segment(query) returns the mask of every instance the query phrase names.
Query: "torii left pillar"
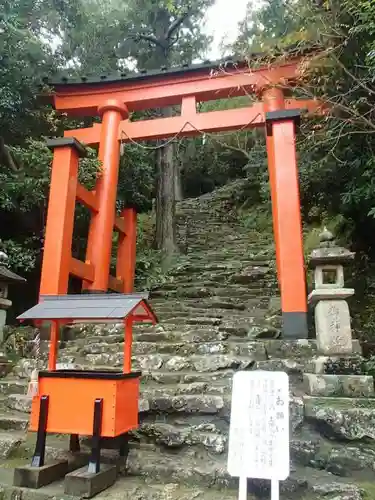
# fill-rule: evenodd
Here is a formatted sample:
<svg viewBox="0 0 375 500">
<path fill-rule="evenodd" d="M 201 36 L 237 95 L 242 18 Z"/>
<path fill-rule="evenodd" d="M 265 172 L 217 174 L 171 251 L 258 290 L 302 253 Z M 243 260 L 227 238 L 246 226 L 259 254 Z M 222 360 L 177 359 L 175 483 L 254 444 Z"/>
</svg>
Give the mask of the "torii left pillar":
<svg viewBox="0 0 375 500">
<path fill-rule="evenodd" d="M 94 281 L 90 283 L 85 282 L 83 287 L 92 292 L 106 292 L 108 288 L 111 257 L 113 228 L 115 220 L 116 202 L 120 156 L 120 146 L 118 137 L 120 121 L 128 116 L 128 109 L 122 102 L 115 100 L 109 100 L 97 110 L 102 117 L 101 134 L 99 148 L 99 159 L 102 165 L 102 171 L 95 188 L 97 198 L 100 209 L 92 218 L 90 225 L 87 249 L 86 261 L 94 265 L 95 271 Z"/>
</svg>

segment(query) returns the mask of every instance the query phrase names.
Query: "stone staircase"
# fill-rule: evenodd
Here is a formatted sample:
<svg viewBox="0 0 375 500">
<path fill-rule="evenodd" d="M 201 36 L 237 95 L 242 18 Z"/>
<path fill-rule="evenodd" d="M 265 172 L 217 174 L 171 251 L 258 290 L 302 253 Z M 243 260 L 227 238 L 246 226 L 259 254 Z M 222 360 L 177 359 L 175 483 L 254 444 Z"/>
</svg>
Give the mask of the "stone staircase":
<svg viewBox="0 0 375 500">
<path fill-rule="evenodd" d="M 371 497 L 371 485 L 375 464 L 375 400 L 373 379 L 364 374 L 360 346 L 355 342 L 353 356 L 327 358 L 318 354 L 315 340 L 281 340 L 280 317 L 273 260 L 273 245 L 270 235 L 259 232 L 256 227 L 246 229 L 229 201 L 233 185 L 196 199 L 186 200 L 178 205 L 178 233 L 185 253 L 165 284 L 153 291 L 151 303 L 161 323 L 155 327 L 137 326 L 134 333 L 133 368 L 143 372 L 140 405 L 140 427 L 133 435 L 125 477 L 113 488 L 97 497 L 165 500 L 203 498 L 236 499 L 237 480 L 227 476 L 226 467 L 232 376 L 236 370 L 284 370 L 290 375 L 291 446 L 292 474 L 282 486 L 282 499 L 364 500 Z M 0 481 L 9 492 L 10 468 L 28 461 L 32 455 L 35 436 L 26 433 L 31 400 L 24 394 L 35 360 L 30 357 L 18 361 L 10 374 L 0 380 L 0 392 L 3 402 L 0 417 Z M 103 327 L 82 325 L 67 329 L 60 343 L 59 363 L 72 363 L 83 369 L 118 368 L 122 367 L 123 335 L 122 326 Z M 48 436 L 47 441 L 47 457 L 69 457 L 67 436 Z M 251 481 L 250 490 L 258 499 L 269 490 L 265 481 Z M 61 486 L 39 490 L 44 499 L 56 497 Z M 110 449 L 105 458 L 111 459 Z M 84 447 L 88 440 L 81 439 Z"/>
</svg>

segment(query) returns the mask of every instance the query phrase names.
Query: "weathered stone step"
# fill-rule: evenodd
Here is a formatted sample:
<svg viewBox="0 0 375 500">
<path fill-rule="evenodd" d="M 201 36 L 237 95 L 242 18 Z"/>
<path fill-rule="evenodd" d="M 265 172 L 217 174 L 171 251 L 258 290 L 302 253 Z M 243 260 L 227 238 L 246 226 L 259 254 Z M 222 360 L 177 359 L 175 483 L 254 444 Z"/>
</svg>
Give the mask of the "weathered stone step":
<svg viewBox="0 0 375 500">
<path fill-rule="evenodd" d="M 0 460 L 8 459 L 12 457 L 17 451 L 25 439 L 25 433 L 20 431 L 6 432 L 2 431 L 4 432 L 0 432 Z"/>
<path fill-rule="evenodd" d="M 171 483 L 166 484 L 155 481 L 151 481 L 145 476 L 144 478 L 140 477 L 136 478 L 130 477 L 121 478 L 116 481 L 115 485 L 105 492 L 96 496 L 96 500 L 177 500 L 237 500 L 237 492 L 233 491 L 216 491 L 211 488 L 202 489 L 202 487 L 193 486 L 189 487 L 183 484 Z M 252 500 L 250 496 L 248 500 Z"/>
<path fill-rule="evenodd" d="M 176 286 L 155 288 L 151 293 L 152 297 L 151 302 L 158 298 L 166 296 L 171 301 L 179 302 L 181 306 L 183 301 L 191 299 L 200 300 L 204 303 L 210 304 L 214 299 L 219 300 L 240 298 L 244 301 L 249 299 L 254 301 L 260 297 L 268 297 L 271 290 L 275 288 L 275 284 L 270 282 L 263 282 L 263 284 L 259 282 L 249 285 L 233 285 L 224 283 L 220 284 L 217 283 L 212 286 L 201 285 L 198 281 L 193 287 L 188 282 L 182 286 L 177 284 Z M 204 310 L 204 304 L 199 307 Z M 168 307 L 167 302 L 162 305 Z"/>
<path fill-rule="evenodd" d="M 305 408 L 305 417 L 324 435 L 330 438 L 349 441 L 364 440 L 375 440 L 375 398 L 351 398 L 317 397 L 307 396 L 304 398 Z"/>
<path fill-rule="evenodd" d="M 173 298 L 167 300 L 154 298 L 151 302 L 151 304 L 155 311 L 175 309 L 193 309 L 217 309 L 226 310 L 226 314 L 231 309 L 235 310 L 237 315 L 237 309 L 240 310 L 255 308 L 262 308 L 264 309 L 269 307 L 270 300 L 270 296 L 262 294 L 254 298 L 246 299 L 239 297 L 226 297 L 226 298 L 214 296 L 206 298 L 184 298 L 184 300 Z"/>
<path fill-rule="evenodd" d="M 249 272 L 242 274 L 238 271 L 232 272 L 234 271 L 221 272 L 217 274 L 209 276 L 204 276 L 197 273 L 193 275 L 180 277 L 181 279 L 175 280 L 172 282 L 163 284 L 159 287 L 155 288 L 155 291 L 160 290 L 176 290 L 187 287 L 208 288 L 219 288 L 224 286 L 237 287 L 243 285 L 250 289 L 257 289 L 260 287 L 270 287 L 276 282 L 276 278 L 272 274 L 253 275 Z"/>
<path fill-rule="evenodd" d="M 312 339 L 304 339 L 288 340 L 280 339 L 270 340 L 262 339 L 267 353 L 267 357 L 271 360 L 280 358 L 283 359 L 288 358 L 292 359 L 295 357 L 299 358 L 301 357 L 318 356 L 318 349 L 316 340 Z M 361 347 L 358 340 L 353 340 L 353 355 L 361 354 Z"/>
<path fill-rule="evenodd" d="M 4 411 L 8 409 L 3 407 L 5 406 L 3 403 L 2 413 L 0 413 L 0 431 L 24 431 L 28 428 L 29 419 L 28 415 L 24 412 L 16 412 Z"/>
<path fill-rule="evenodd" d="M 195 499 L 210 500 L 233 500 L 238 497 L 238 479 L 230 477 L 227 472 L 225 456 L 202 452 L 193 456 L 188 450 L 176 454 L 173 450 L 159 449 L 153 446 L 142 446 L 140 447 L 131 447 L 126 468 L 126 477 L 118 480 L 113 487 L 95 497 L 99 500 L 116 500 L 120 499 L 143 500 L 191 500 Z M 327 500 L 328 498 L 338 500 L 358 500 L 362 498 L 361 489 L 352 480 L 348 483 L 338 477 L 332 482 L 332 475 L 324 471 L 320 471 L 310 468 L 294 468 L 289 478 L 280 484 L 281 500 Z M 249 479 L 249 500 L 253 500 L 269 496 L 269 483 Z M 50 500 L 61 497 L 61 489 L 54 490 L 55 484 L 32 492 L 34 500 Z M 46 461 L 69 458 L 68 452 L 61 447 L 67 444 L 62 442 L 59 448 L 46 446 Z M 9 494 L 9 498 L 18 498 L 19 490 L 10 486 L 12 475 L 9 475 L 8 483 L 5 483 L 5 491 Z M 104 455 L 104 461 L 112 460 L 116 453 L 107 450 Z M 149 481 L 157 481 L 159 485 L 153 492 L 149 485 Z M 139 488 L 139 481 L 146 481 L 147 486 L 145 490 Z M 29 459 L 24 459 L 22 463 L 28 463 Z"/>
<path fill-rule="evenodd" d="M 133 328 L 133 335 L 136 337 L 145 334 L 155 334 L 155 335 L 172 332 L 190 333 L 197 332 L 205 332 L 218 330 L 217 326 L 196 324 L 179 324 L 179 325 L 163 323 L 155 326 L 148 324 L 135 324 Z M 124 335 L 124 328 L 122 324 L 112 325 L 112 328 L 106 328 L 104 324 L 102 330 L 96 326 L 92 328 L 93 325 L 75 325 L 74 327 L 67 329 L 66 336 L 71 340 L 80 340 L 87 343 L 87 337 L 99 337 L 104 338 L 113 335 Z"/>
<path fill-rule="evenodd" d="M 232 251 L 237 252 L 237 260 L 241 262 L 241 259 L 250 259 L 257 256 L 260 253 L 264 251 L 264 246 L 255 246 L 248 242 L 231 241 L 223 243 L 224 236 L 218 236 L 216 240 L 204 241 L 205 240 L 191 242 L 184 242 L 185 248 L 185 256 L 193 260 L 199 255 L 203 255 L 208 252 L 214 252 L 218 247 L 223 248 L 228 251 Z"/>
<path fill-rule="evenodd" d="M 173 330 L 169 329 L 162 331 L 137 332 L 133 333 L 134 345 L 140 342 L 154 343 L 158 343 L 162 344 L 166 343 L 191 342 L 204 342 L 226 340 L 230 334 L 220 333 L 216 327 L 209 329 L 193 329 L 192 325 L 187 325 L 190 327 L 184 331 L 180 331 L 180 327 Z M 114 334 L 114 335 L 90 337 L 90 341 L 94 344 L 101 343 L 115 344 L 123 342 L 124 338 L 124 334 Z M 79 348 L 87 345 L 87 340 L 84 338 L 78 338 L 67 342 L 67 348 L 72 345 L 73 345 Z M 238 335 L 233 335 L 234 339 L 238 340 L 244 336 L 243 330 L 239 330 Z"/>
<path fill-rule="evenodd" d="M 165 308 L 165 310 L 158 310 L 158 318 L 161 324 L 171 319 L 180 318 L 182 322 L 185 318 L 187 322 L 191 316 L 195 317 L 200 318 L 204 321 L 205 318 L 216 318 L 221 319 L 225 316 L 226 312 L 222 310 L 212 309 L 187 309 L 174 310 L 171 308 Z"/>
<path fill-rule="evenodd" d="M 237 492 L 229 490 L 227 491 L 218 491 L 211 488 L 198 487 L 193 485 L 191 487 L 166 481 L 165 483 L 145 477 L 137 476 L 132 477 L 128 476 L 118 478 L 113 486 L 101 493 L 95 496 L 96 500 L 237 500 Z M 62 492 L 61 482 L 53 483 L 47 487 L 32 491 L 32 499 L 25 492 L 25 490 L 12 486 L 12 474 L 9 474 L 9 481 L 4 482 L 4 474 L 1 475 L 2 481 L 0 484 L 1 489 L 4 493 L 6 499 L 20 498 L 21 493 L 23 500 L 52 500 L 67 498 Z M 70 500 L 82 500 L 78 497 L 69 497 Z M 249 500 L 254 500 L 254 497 L 249 496 Z"/>
<path fill-rule="evenodd" d="M 205 372 L 183 371 L 168 372 L 161 370 L 147 372 L 142 374 L 142 382 L 147 385 L 150 381 L 160 384 L 183 384 L 200 383 L 209 384 L 209 386 L 214 386 L 218 381 L 231 379 L 236 370 L 234 369 L 221 369 L 218 371 Z M 26 389 L 31 372 L 35 365 L 35 360 L 24 360 L 26 366 L 23 366 L 21 361 L 20 371 L 22 376 L 21 383 L 23 382 L 25 389 L 20 395 L 26 395 Z M 92 369 L 92 367 L 86 364 L 84 359 L 82 359 L 82 365 L 76 365 L 77 369 Z M 112 369 L 109 366 L 98 366 L 94 369 Z M 117 371 L 118 367 L 112 370 Z"/>
<path fill-rule="evenodd" d="M 269 269 L 269 261 L 265 259 L 260 259 L 246 258 L 246 256 L 242 259 L 238 261 L 239 252 L 236 253 L 237 260 L 234 264 L 232 260 L 230 260 L 226 263 L 212 261 L 210 260 L 206 263 L 198 261 L 197 262 L 179 266 L 171 272 L 171 276 L 187 275 L 191 273 L 203 273 L 203 275 L 216 271 L 223 272 L 234 272 L 242 269 L 248 267 Z M 216 258 L 216 254 L 211 255 L 212 258 Z M 204 260 L 204 256 L 202 256 L 202 260 Z"/>
<path fill-rule="evenodd" d="M 240 236 L 236 239 L 232 239 L 230 233 L 218 231 L 215 235 L 207 238 L 203 231 L 199 234 L 195 235 L 188 235 L 188 237 L 182 234 L 181 243 L 184 244 L 186 249 L 194 249 L 196 253 L 210 252 L 217 251 L 218 248 L 225 250 L 244 250 L 243 256 L 245 257 L 249 254 L 256 253 L 264 251 L 271 246 L 263 241 L 256 242 L 251 235 Z"/>
<path fill-rule="evenodd" d="M 241 246 L 254 251 L 265 248 L 265 242 L 255 242 L 250 235 L 239 235 L 236 241 L 230 238 L 234 235 L 227 231 L 213 228 L 211 231 L 217 233 L 213 235 L 207 235 L 208 230 L 202 225 L 195 233 L 187 234 L 186 231 L 181 231 L 177 237 L 179 241 L 186 247 L 191 247 L 202 252 L 212 249 L 213 250 L 217 249 L 220 244 L 221 244 L 223 248 L 235 248 L 234 244 L 236 243 Z"/>
<path fill-rule="evenodd" d="M 244 300 L 253 299 L 265 296 L 269 296 L 273 294 L 273 291 L 271 287 L 258 288 L 240 287 L 237 286 L 233 287 L 228 287 L 224 288 L 192 287 L 187 287 L 183 289 L 169 290 L 154 290 L 152 293 L 152 298 L 163 297 L 167 299 L 177 297 L 181 299 L 188 298 L 196 298 L 219 297 L 227 299 L 235 297 L 241 298 Z"/>
<path fill-rule="evenodd" d="M 178 388 L 171 387 L 168 389 L 143 386 L 139 402 L 139 411 L 142 422 L 147 417 L 163 415 L 165 423 L 167 415 L 175 417 L 174 425 L 178 424 L 178 415 L 185 424 L 188 418 L 200 417 L 199 424 L 207 424 L 211 416 L 217 417 L 221 429 L 227 436 L 230 414 L 231 399 L 230 390 L 224 387 L 222 395 L 208 394 L 187 394 L 179 392 Z M 0 425 L 12 429 L 24 429 L 27 425 L 26 415 L 31 412 L 31 397 L 23 395 L 10 395 L 6 401 L 6 407 L 11 411 L 0 416 Z M 291 432 L 296 431 L 304 422 L 304 404 L 302 398 L 292 396 L 290 403 L 290 424 Z M 21 418 L 14 418 L 14 411 L 21 415 Z M 207 439 L 208 426 L 202 438 Z M 186 385 L 185 390 L 189 389 Z"/>
<path fill-rule="evenodd" d="M 147 341 L 147 334 L 143 335 L 146 340 L 133 342 L 133 355 L 158 354 L 173 354 L 179 356 L 189 356 L 197 354 L 233 354 L 241 356 L 249 356 L 253 359 L 263 360 L 270 359 L 289 359 L 310 358 L 317 355 L 317 345 L 315 340 L 302 339 L 293 341 L 281 340 L 250 340 L 246 338 L 231 340 L 217 340 L 218 335 L 215 331 L 210 341 L 205 342 L 201 335 L 191 336 L 184 334 L 180 334 L 180 342 L 173 342 L 177 337 L 170 337 L 168 342 L 160 341 L 155 341 L 155 336 L 150 335 L 150 341 Z M 107 337 L 102 337 L 95 343 L 91 337 L 91 343 L 81 343 L 64 349 L 64 355 L 83 354 L 114 354 L 123 352 L 123 342 L 106 342 Z M 365 395 L 370 395 L 368 387 L 373 386 L 372 377 L 359 377 L 349 380 L 349 385 L 357 384 L 361 387 L 367 387 Z M 315 385 L 324 383 L 325 377 L 328 384 L 330 380 L 331 375 L 314 376 L 306 375 L 315 381 Z M 344 380 L 345 376 L 339 376 L 339 380 Z M 0 393 L 2 387 L 0 380 Z M 359 344 L 355 343 L 359 350 Z"/>
<path fill-rule="evenodd" d="M 231 337 L 235 340 L 246 337 L 248 332 L 247 328 L 239 326 L 221 324 L 217 326 L 196 324 L 186 324 L 164 323 L 161 325 L 157 325 L 156 327 L 148 326 L 139 327 L 135 326 L 133 334 L 134 341 L 157 342 L 202 342 L 226 340 Z M 65 344 L 66 349 L 73 345 L 78 346 L 87 345 L 88 337 L 92 343 L 104 342 L 109 344 L 122 342 L 124 338 L 123 328 L 120 324 L 117 330 L 111 330 L 117 333 L 106 333 L 104 329 L 101 335 L 92 334 L 89 328 L 87 331 L 83 328 L 78 332 L 72 330 L 69 334 L 70 339 Z M 267 326 L 257 327 L 259 332 L 264 330 Z M 250 316 L 249 322 L 254 325 L 253 316 Z M 60 352 L 65 352 L 62 348 Z"/>
<path fill-rule="evenodd" d="M 245 247 L 251 250 L 256 250 L 260 248 L 259 243 L 252 241 L 249 235 L 239 235 L 235 237 L 227 231 L 222 231 L 214 233 L 208 233 L 206 229 L 206 234 L 200 231 L 195 233 L 189 234 L 187 240 L 188 246 L 190 242 L 195 247 L 202 245 L 205 249 L 212 245 L 216 245 L 225 241 L 225 248 L 229 247 L 232 245 L 237 245 L 241 247 Z"/>
<path fill-rule="evenodd" d="M 320 470 L 324 469 L 335 476 L 344 477 L 362 476 L 365 481 L 368 476 L 373 474 L 373 470 L 375 457 L 375 450 L 371 443 L 367 443 L 359 441 L 355 442 L 335 441 L 323 437 L 316 433 L 312 432 L 303 437 L 293 437 L 290 442 L 290 451 L 292 462 L 303 466 L 313 467 Z"/>
<path fill-rule="evenodd" d="M 220 299 L 214 297 L 210 300 L 190 301 L 184 301 L 182 307 L 193 311 L 196 309 L 202 308 L 209 309 L 213 309 L 228 313 L 228 311 L 236 311 L 236 312 L 245 310 L 247 306 L 247 303 L 237 299 L 226 300 Z"/>
<path fill-rule="evenodd" d="M 210 308 L 192 307 L 182 305 L 175 307 L 168 305 L 157 307 L 158 317 L 161 324 L 166 318 L 172 317 L 177 317 L 186 318 L 190 316 L 202 316 L 204 317 L 209 316 L 214 317 L 221 318 L 225 315 L 228 314 L 228 310 L 215 308 L 214 307 Z M 237 312 L 241 309 L 237 309 L 236 312 Z M 229 310 L 233 312 L 233 309 Z M 157 310 L 154 308 L 155 312 Z"/>
<path fill-rule="evenodd" d="M 167 372 L 160 370 L 143 374 L 142 379 L 146 383 L 149 381 L 156 382 L 162 385 L 167 384 L 203 383 L 212 384 L 218 381 L 231 380 L 236 370 L 232 369 L 225 369 L 213 372 L 201 372 L 203 373 L 189 371 L 173 372 Z"/>
<path fill-rule="evenodd" d="M 142 422 L 138 430 L 132 433 L 134 437 L 138 437 L 144 441 L 160 445 L 167 448 L 176 449 L 186 446 L 198 446 L 214 454 L 222 454 L 226 451 L 227 439 L 227 428 L 225 433 L 220 432 L 216 425 L 212 423 L 202 423 L 195 425 L 175 425 L 161 421 L 157 422 Z"/>
<path fill-rule="evenodd" d="M 138 342 L 153 342 L 158 344 L 167 343 L 198 343 L 217 342 L 227 340 L 234 342 L 244 342 L 260 338 L 277 338 L 279 330 L 270 325 L 266 317 L 252 311 L 248 313 L 242 313 L 236 316 L 232 313 L 225 318 L 212 318 L 208 316 L 201 321 L 199 317 L 195 317 L 185 324 L 183 318 L 179 317 L 168 319 L 155 327 L 151 326 L 143 326 L 143 328 L 134 328 L 133 337 L 135 346 Z M 83 329 L 77 334 L 72 330 L 69 334 L 70 339 L 65 342 L 59 349 L 59 353 L 66 355 L 76 353 L 82 348 L 89 348 L 89 344 L 109 343 L 108 352 L 115 352 L 117 348 L 111 344 L 121 344 L 124 339 L 123 326 L 119 324 L 118 333 L 96 335 L 92 335 L 89 328 L 87 332 Z M 41 353 L 47 354 L 49 346 L 49 342 L 45 341 Z M 106 349 L 97 347 L 102 351 Z M 275 322 L 275 316 L 272 321 Z M 134 354 L 138 348 L 135 348 Z"/>
<path fill-rule="evenodd" d="M 231 234 L 223 232 L 218 233 L 213 236 L 207 238 L 205 234 L 201 233 L 195 237 L 191 234 L 187 239 L 184 235 L 181 239 L 181 242 L 187 250 L 187 255 L 189 258 L 189 250 L 194 250 L 192 257 L 198 253 L 202 253 L 217 250 L 217 248 L 222 248 L 228 250 L 238 250 L 240 255 L 245 257 L 250 254 L 255 254 L 265 250 L 266 246 L 263 242 L 253 242 L 249 236 L 245 237 L 240 237 L 236 239 L 231 239 Z"/>
<path fill-rule="evenodd" d="M 197 315 L 191 316 L 186 315 L 186 317 L 181 318 L 180 316 L 172 315 L 170 317 L 166 317 L 163 321 L 163 325 L 179 325 L 182 323 L 186 325 L 198 325 L 205 326 L 209 325 L 216 326 L 220 325 L 222 321 L 222 317 L 218 317 L 213 315 L 207 315 L 201 316 Z"/>
<path fill-rule="evenodd" d="M 345 374 L 349 373 L 362 374 L 363 368 L 363 363 L 362 359 L 359 355 L 347 356 L 337 356 L 333 357 L 321 356 L 317 355 L 310 358 L 301 356 L 292 358 L 277 358 L 254 362 L 253 369 L 257 369 L 271 371 L 284 371 L 290 375 L 298 376 L 302 382 L 303 373 L 326 374 Z"/>
<path fill-rule="evenodd" d="M 173 356 L 164 354 L 148 355 L 140 355 L 132 358 L 134 370 L 140 369 L 142 372 L 153 371 L 159 369 L 172 372 L 185 370 L 192 370 L 200 372 L 210 372 L 219 370 L 232 368 L 237 369 L 247 369 L 253 365 L 257 356 L 254 353 L 253 356 L 223 355 L 213 355 L 209 356 L 205 355 L 179 356 Z M 109 354 L 100 354 L 86 355 L 85 360 L 93 367 L 100 365 L 105 366 L 120 367 L 123 363 L 123 353 Z M 79 364 L 81 360 L 74 360 Z"/>
<path fill-rule="evenodd" d="M 14 379 L 0 379 L 0 394 L 4 395 L 11 394 L 25 394 L 27 388 L 27 384 L 25 381 L 17 379 L 13 380 Z"/>
<path fill-rule="evenodd" d="M 329 397 L 334 396 L 343 397 L 375 397 L 373 376 L 357 375 L 326 375 L 304 374 L 304 388 L 307 394 L 313 396 L 318 396 Z"/>
<path fill-rule="evenodd" d="M 177 227 L 182 233 L 186 226 L 186 222 L 188 222 L 188 226 L 188 230 L 189 234 L 196 234 L 200 228 L 205 227 L 208 229 L 216 229 L 217 231 L 222 230 L 223 232 L 227 232 L 231 233 L 235 232 L 239 234 L 246 234 L 243 227 L 238 223 L 234 221 L 231 223 L 221 221 L 221 225 L 219 219 L 211 218 L 206 219 L 203 225 L 199 223 L 199 219 L 192 220 L 186 221 L 187 217 L 180 214 L 176 216 Z"/>
<path fill-rule="evenodd" d="M 191 343 L 183 342 L 179 343 L 143 342 L 137 342 L 133 344 L 133 355 L 156 354 L 170 354 L 182 356 L 221 354 L 232 354 L 242 356 L 250 356 L 254 359 L 266 359 L 266 353 L 264 345 L 261 342 L 244 340 L 241 342 L 219 341 L 206 343 Z M 123 352 L 123 343 L 115 344 L 102 343 L 91 343 L 86 345 L 79 350 L 80 354 L 97 354 L 106 353 L 111 354 Z M 69 354 L 74 352 L 74 348 L 68 348 L 64 350 L 64 354 Z"/>
<path fill-rule="evenodd" d="M 275 256 L 273 251 L 265 250 L 254 251 L 245 253 L 240 253 L 233 248 L 229 249 L 224 248 L 222 251 L 212 250 L 203 251 L 198 253 L 190 253 L 188 248 L 188 258 L 190 262 L 190 265 L 197 265 L 203 268 L 203 263 L 210 263 L 226 265 L 233 265 L 233 261 L 236 261 L 240 259 L 241 264 L 247 266 L 256 266 L 261 265 L 274 267 Z M 176 273 L 177 276 L 181 267 L 177 266 L 173 270 L 172 268 L 171 273 Z"/>
<path fill-rule="evenodd" d="M 236 490 L 224 490 L 216 491 L 210 487 L 203 489 L 196 486 L 189 488 L 184 485 L 176 483 L 163 484 L 151 482 L 145 475 L 145 484 L 140 483 L 141 479 L 127 478 L 120 478 L 113 487 L 104 494 L 99 494 L 95 499 L 118 500 L 156 500 L 234 500 L 238 498 L 238 494 Z M 360 494 L 361 487 L 354 484 L 342 483 L 330 484 L 327 477 L 326 483 L 321 484 L 309 485 L 314 497 L 310 496 L 310 500 L 317 500 L 324 497 L 327 500 L 327 496 L 326 492 L 334 494 L 347 494 L 340 500 L 355 500 L 355 495 Z M 255 500 L 255 496 L 248 494 L 248 500 Z M 323 497 L 318 494 L 323 493 Z M 336 496 L 336 500 L 341 498 Z"/>
<path fill-rule="evenodd" d="M 175 395 L 176 391 L 172 390 L 168 392 L 164 390 L 142 391 L 139 403 L 139 412 L 144 414 L 156 412 L 191 414 L 197 413 L 200 414 L 219 414 L 222 410 L 228 413 L 228 402 L 221 396 L 216 395 L 182 394 Z M 31 396 L 15 394 L 9 395 L 5 402 L 7 409 L 23 413 L 30 413 L 31 409 Z"/>
</svg>

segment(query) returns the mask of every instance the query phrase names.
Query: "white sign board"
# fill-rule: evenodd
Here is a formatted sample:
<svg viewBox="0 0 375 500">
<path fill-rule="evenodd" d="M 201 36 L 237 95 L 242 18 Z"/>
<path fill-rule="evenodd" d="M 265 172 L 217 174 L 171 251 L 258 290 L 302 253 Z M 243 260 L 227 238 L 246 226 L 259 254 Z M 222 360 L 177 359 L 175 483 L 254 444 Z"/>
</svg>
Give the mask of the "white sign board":
<svg viewBox="0 0 375 500">
<path fill-rule="evenodd" d="M 290 474 L 289 443 L 289 382 L 287 374 L 283 372 L 253 371 L 251 372 L 237 372 L 233 378 L 231 417 L 229 437 L 228 470 L 230 475 L 242 478 L 249 478 L 270 479 L 276 481 L 285 480 Z"/>
</svg>

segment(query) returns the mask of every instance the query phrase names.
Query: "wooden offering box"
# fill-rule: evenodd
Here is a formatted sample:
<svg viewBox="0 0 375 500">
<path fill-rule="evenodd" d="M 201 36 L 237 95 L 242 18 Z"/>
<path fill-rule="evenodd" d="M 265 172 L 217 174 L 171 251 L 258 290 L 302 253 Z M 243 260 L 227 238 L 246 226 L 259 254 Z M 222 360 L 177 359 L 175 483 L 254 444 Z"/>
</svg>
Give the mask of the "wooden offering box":
<svg viewBox="0 0 375 500">
<path fill-rule="evenodd" d="M 138 427 L 138 409 L 140 372 L 127 373 L 106 371 L 57 370 L 59 371 L 44 371 L 39 373 L 39 394 L 49 397 L 48 414 L 46 433 L 91 435 L 93 428 L 93 417 L 95 400 L 102 399 L 103 403 L 101 437 L 116 437 Z M 33 397 L 30 427 L 30 431 L 38 431 L 40 412 L 40 397 Z"/>
<path fill-rule="evenodd" d="M 33 320 L 36 324 L 47 323 L 51 324 L 51 333 L 48 370 L 39 372 L 37 395 L 33 396 L 30 424 L 30 431 L 37 431 L 37 440 L 31 467 L 44 468 L 44 462 L 46 437 L 48 433 L 71 435 L 70 451 L 79 450 L 79 436 L 92 436 L 92 454 L 88 468 L 89 473 L 100 471 L 100 456 L 101 438 L 121 438 L 120 455 L 125 456 L 127 432 L 138 427 L 139 383 L 141 372 L 131 372 L 132 335 L 133 322 L 146 322 L 157 323 L 157 319 L 147 301 L 148 294 L 93 294 L 86 295 L 42 296 L 40 303 L 18 317 L 22 320 Z M 99 370 L 57 370 L 56 366 L 59 331 L 60 326 L 74 323 L 124 323 L 123 368 L 122 372 Z"/>
</svg>

